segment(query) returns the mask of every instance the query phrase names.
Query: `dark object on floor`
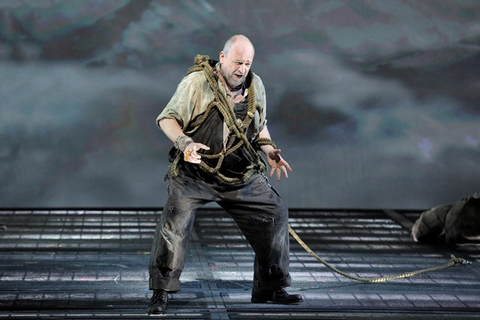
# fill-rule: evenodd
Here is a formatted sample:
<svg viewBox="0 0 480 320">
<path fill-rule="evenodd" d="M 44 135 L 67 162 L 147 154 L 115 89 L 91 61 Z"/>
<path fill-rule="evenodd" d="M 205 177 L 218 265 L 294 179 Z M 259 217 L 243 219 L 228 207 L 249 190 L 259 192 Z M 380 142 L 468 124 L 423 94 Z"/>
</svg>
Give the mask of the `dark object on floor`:
<svg viewBox="0 0 480 320">
<path fill-rule="evenodd" d="M 462 199 L 453 205 L 440 205 L 422 213 L 420 217 L 415 223 L 412 228 L 412 237 L 417 242 L 422 242 L 445 243 L 451 245 L 473 242 L 478 242 L 480 239 L 480 194 L 476 194 Z"/>
</svg>

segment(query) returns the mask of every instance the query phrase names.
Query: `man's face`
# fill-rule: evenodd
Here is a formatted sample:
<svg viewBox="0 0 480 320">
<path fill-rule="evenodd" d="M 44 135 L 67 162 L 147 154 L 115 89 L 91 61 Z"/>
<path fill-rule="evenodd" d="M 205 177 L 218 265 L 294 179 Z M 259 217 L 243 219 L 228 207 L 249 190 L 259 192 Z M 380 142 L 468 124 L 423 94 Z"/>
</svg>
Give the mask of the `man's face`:
<svg viewBox="0 0 480 320">
<path fill-rule="evenodd" d="M 234 43 L 227 54 L 222 51 L 220 54 L 221 71 L 230 89 L 234 88 L 240 85 L 244 82 L 247 75 L 251 67 L 253 61 L 254 55 L 254 50 L 250 43 L 245 41 L 240 40 Z"/>
</svg>

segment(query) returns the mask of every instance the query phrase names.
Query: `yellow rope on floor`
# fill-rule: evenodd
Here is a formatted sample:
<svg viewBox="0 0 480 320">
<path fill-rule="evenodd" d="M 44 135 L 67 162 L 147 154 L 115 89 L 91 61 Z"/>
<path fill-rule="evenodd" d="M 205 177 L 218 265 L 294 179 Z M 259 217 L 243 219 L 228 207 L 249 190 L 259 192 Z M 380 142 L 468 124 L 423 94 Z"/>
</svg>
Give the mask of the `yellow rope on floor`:
<svg viewBox="0 0 480 320">
<path fill-rule="evenodd" d="M 460 265 L 470 264 L 472 263 L 462 258 L 458 258 L 451 254 L 451 258 L 447 264 L 441 266 L 418 270 L 390 276 L 374 278 L 363 278 L 347 274 L 333 266 L 320 257 L 308 247 L 305 243 L 298 235 L 290 225 L 289 227 L 289 232 L 295 239 L 303 248 L 320 262 L 330 269 L 343 276 L 350 279 L 366 283 L 372 283 L 383 282 L 395 279 L 410 277 L 424 273 L 437 271 Z"/>
</svg>

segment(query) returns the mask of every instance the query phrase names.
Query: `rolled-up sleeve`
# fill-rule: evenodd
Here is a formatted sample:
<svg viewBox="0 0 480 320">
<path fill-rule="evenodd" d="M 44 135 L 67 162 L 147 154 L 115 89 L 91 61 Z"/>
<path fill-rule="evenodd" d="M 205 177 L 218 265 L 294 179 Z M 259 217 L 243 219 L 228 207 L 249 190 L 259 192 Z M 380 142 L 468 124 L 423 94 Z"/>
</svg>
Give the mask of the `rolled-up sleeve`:
<svg viewBox="0 0 480 320">
<path fill-rule="evenodd" d="M 184 131 L 192 119 L 204 109 L 204 104 L 202 100 L 206 99 L 204 92 L 204 88 L 206 81 L 203 72 L 195 72 L 183 78 L 179 84 L 174 94 L 166 106 L 156 119 L 157 126 L 159 120 L 166 118 L 172 118 L 177 120 Z"/>
</svg>

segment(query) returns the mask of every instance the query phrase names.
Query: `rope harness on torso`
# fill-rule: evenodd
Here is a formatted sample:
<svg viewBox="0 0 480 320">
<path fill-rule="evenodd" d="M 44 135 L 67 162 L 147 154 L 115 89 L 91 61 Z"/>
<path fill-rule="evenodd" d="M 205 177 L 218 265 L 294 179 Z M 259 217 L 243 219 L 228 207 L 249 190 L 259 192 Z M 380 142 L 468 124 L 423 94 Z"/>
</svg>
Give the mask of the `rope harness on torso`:
<svg viewBox="0 0 480 320">
<path fill-rule="evenodd" d="M 265 173 L 266 169 L 266 164 L 255 148 L 268 144 L 275 147 L 274 143 L 269 139 L 256 137 L 253 141 L 250 141 L 246 133 L 254 118 L 256 110 L 254 84 L 253 77 L 248 88 L 247 103 L 247 110 L 246 115 L 243 120 L 237 118 L 227 98 L 220 90 L 218 86 L 218 77 L 215 68 L 214 61 L 209 59 L 209 56 L 197 55 L 194 61 L 196 63 L 188 70 L 187 75 L 194 72 L 203 71 L 210 87 L 214 95 L 213 101 L 207 106 L 206 110 L 200 117 L 190 124 L 191 127 L 198 127 L 205 121 L 210 111 L 215 108 L 220 112 L 230 132 L 230 134 L 223 150 L 215 154 L 208 154 L 202 153 L 202 158 L 212 161 L 216 161 L 216 165 L 210 165 L 202 160 L 199 165 L 203 171 L 213 176 L 222 182 L 228 184 L 232 184 L 246 181 L 255 172 Z M 253 164 L 246 167 L 245 171 L 241 177 L 229 177 L 219 172 L 225 158 L 229 155 L 241 148 L 246 158 Z M 174 176 L 178 174 L 178 165 L 182 158 L 182 153 L 178 152 L 172 163 L 171 171 Z"/>
</svg>

